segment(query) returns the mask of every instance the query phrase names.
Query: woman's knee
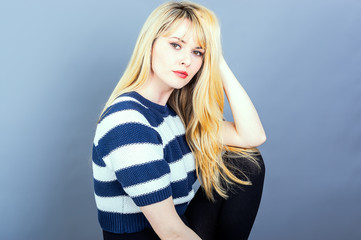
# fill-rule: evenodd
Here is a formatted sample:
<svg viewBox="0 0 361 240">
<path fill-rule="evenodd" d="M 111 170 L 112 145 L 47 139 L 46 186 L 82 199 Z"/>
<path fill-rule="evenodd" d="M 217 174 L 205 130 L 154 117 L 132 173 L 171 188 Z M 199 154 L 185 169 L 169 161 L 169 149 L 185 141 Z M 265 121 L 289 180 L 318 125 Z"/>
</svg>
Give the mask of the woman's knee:
<svg viewBox="0 0 361 240">
<path fill-rule="evenodd" d="M 245 156 L 234 156 L 230 157 L 228 156 L 224 158 L 224 161 L 229 170 L 238 178 L 242 180 L 248 180 L 251 182 L 261 182 L 263 183 L 265 175 L 265 166 L 262 155 L 258 154 L 252 157 L 252 159 L 244 157 Z"/>
</svg>

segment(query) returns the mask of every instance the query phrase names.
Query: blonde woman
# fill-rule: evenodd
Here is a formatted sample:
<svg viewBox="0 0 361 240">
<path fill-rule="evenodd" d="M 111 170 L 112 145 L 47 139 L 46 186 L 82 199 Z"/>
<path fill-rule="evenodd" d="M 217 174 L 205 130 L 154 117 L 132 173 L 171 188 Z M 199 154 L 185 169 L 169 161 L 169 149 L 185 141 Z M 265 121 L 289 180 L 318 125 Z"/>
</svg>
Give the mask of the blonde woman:
<svg viewBox="0 0 361 240">
<path fill-rule="evenodd" d="M 99 222 L 103 230 L 104 239 L 247 239 L 258 209 L 262 191 L 264 172 L 262 159 L 255 147 L 265 142 L 265 133 L 257 113 L 250 99 L 231 71 L 222 55 L 219 26 L 215 15 L 205 7 L 191 2 L 167 2 L 155 9 L 148 18 L 141 31 L 129 64 L 106 104 L 98 122 L 94 140 L 93 157 L 94 188 Z M 223 120 L 224 91 L 231 106 L 234 123 Z M 198 177 L 201 187 L 195 192 L 193 188 Z"/>
</svg>

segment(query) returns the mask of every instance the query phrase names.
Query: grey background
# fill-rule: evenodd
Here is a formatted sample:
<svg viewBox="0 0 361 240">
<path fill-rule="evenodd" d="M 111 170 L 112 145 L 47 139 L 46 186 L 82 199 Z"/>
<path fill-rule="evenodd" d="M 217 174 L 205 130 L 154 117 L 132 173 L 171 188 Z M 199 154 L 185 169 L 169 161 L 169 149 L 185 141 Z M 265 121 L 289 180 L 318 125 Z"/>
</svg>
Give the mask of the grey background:
<svg viewBox="0 0 361 240">
<path fill-rule="evenodd" d="M 224 54 L 234 72 L 253 100 L 267 132 L 268 141 L 261 148 L 267 168 L 264 195 L 250 239 L 361 239 L 361 123 L 361 2 L 356 0 L 259 0 L 221 1 L 197 1 L 215 11 L 221 21 L 223 37 Z M 14 1 L 0 1 L 0 109 L 1 113 L 0 136 L 1 153 L 0 185 L 0 239 L 101 239 L 101 232 L 97 222 L 96 209 L 93 195 L 90 156 L 92 140 L 97 117 L 111 91 L 122 74 L 131 54 L 138 33 L 148 14 L 163 1 L 97 1 L 91 0 L 65 1 Z M 228 106 L 225 118 L 231 118 Z"/>
</svg>

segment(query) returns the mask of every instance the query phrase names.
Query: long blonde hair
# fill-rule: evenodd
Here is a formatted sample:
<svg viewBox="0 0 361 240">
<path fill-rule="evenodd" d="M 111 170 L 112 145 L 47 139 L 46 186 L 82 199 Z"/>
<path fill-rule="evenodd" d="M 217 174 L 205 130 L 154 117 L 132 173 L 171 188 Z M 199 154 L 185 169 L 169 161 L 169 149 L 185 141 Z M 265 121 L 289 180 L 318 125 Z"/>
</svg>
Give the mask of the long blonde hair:
<svg viewBox="0 0 361 240">
<path fill-rule="evenodd" d="M 242 155 L 257 164 L 257 162 L 253 156 L 257 149 L 243 149 L 222 145 L 220 133 L 223 119 L 224 96 L 218 61 L 222 53 L 220 35 L 220 29 L 218 21 L 214 13 L 201 5 L 189 2 L 166 2 L 154 10 L 147 19 L 139 35 L 130 61 L 123 75 L 106 103 L 101 115 L 105 112 L 115 99 L 122 94 L 139 89 L 147 81 L 151 68 L 151 54 L 154 41 L 159 37 L 170 33 L 178 24 L 186 19 L 190 20 L 192 25 L 191 29 L 198 38 L 199 43 L 205 51 L 202 67 L 189 83 L 181 89 L 174 89 L 167 102 L 179 116 L 186 128 L 186 140 L 195 157 L 197 176 L 200 180 L 208 198 L 214 200 L 213 190 L 226 199 L 228 187 L 234 182 L 246 185 L 252 184 L 244 174 L 245 180 L 238 179 L 226 166 L 222 157 L 226 151 Z"/>
</svg>

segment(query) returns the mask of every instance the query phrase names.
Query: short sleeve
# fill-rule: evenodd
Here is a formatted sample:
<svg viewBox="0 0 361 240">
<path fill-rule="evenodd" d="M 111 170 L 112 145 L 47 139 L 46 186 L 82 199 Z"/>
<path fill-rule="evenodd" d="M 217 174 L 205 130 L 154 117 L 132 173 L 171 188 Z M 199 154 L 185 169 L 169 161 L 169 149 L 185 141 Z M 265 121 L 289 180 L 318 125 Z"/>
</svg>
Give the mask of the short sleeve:
<svg viewBox="0 0 361 240">
<path fill-rule="evenodd" d="M 144 206 L 161 201 L 172 195 L 170 184 L 170 169 L 168 164 L 164 158 L 163 146 L 161 137 L 155 129 L 151 127 L 142 114 L 135 110 L 123 110 L 111 114 L 106 117 L 98 124 L 96 132 L 97 140 L 97 151 L 107 167 L 114 171 L 118 182 L 120 183 L 125 193 L 131 197 L 137 206 Z"/>
</svg>

